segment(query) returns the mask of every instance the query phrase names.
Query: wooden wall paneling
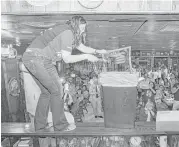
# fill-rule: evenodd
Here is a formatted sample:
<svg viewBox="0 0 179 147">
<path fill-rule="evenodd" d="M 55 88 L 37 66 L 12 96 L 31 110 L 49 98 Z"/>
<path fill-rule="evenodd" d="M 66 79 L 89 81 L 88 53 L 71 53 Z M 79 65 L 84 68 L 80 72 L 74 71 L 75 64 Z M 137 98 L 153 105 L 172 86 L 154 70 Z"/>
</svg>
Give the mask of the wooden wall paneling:
<svg viewBox="0 0 179 147">
<path fill-rule="evenodd" d="M 109 38 L 111 34 L 109 34 L 110 26 L 110 24 L 107 20 L 106 22 L 96 22 L 96 24 L 93 22 L 88 22 L 90 23 L 87 29 L 88 31 L 87 40 L 92 47 L 101 48 L 105 48 L 106 43 L 105 43 L 108 38 Z"/>
<path fill-rule="evenodd" d="M 12 121 L 12 116 L 9 114 L 12 112 L 11 107 L 8 106 L 10 106 L 10 102 L 8 88 L 8 77 L 6 67 L 6 65 L 4 61 L 2 63 L 3 73 L 4 77 L 3 75 L 4 78 L 5 90 L 6 93 L 5 94 L 4 101 L 7 101 L 3 103 L 6 104 L 7 104 L 8 114 L 5 115 L 8 115 L 8 120 L 6 121 Z"/>
<path fill-rule="evenodd" d="M 160 29 L 164 28 L 169 22 L 167 21 L 158 22 L 150 21 L 149 19 L 149 21 L 142 25 L 140 29 L 137 33 L 138 34 L 143 34 L 148 32 L 151 33 L 151 32 L 155 33 L 159 33 Z"/>
<path fill-rule="evenodd" d="M 89 43 L 89 44 L 93 45 L 96 44 L 99 48 L 102 44 L 103 47 L 106 47 L 103 45 L 105 45 L 110 49 L 112 49 L 120 47 L 121 45 L 128 44 L 130 45 L 130 43 L 128 39 L 125 38 L 128 37 L 133 36 L 134 33 L 142 23 L 143 22 L 104 22 L 104 24 L 101 23 L 99 26 L 99 23 L 95 25 L 89 24 L 88 30 L 89 32 L 87 36 Z M 125 42 L 122 40 L 127 40 L 126 43 L 122 43 L 121 41 Z"/>
<path fill-rule="evenodd" d="M 6 90 L 6 82 L 5 78 L 7 78 L 7 75 L 5 73 L 5 63 L 3 62 L 1 62 L 1 122 L 10 122 L 11 120 L 9 113 L 8 104 L 7 98 L 6 95 L 7 95 Z"/>
<path fill-rule="evenodd" d="M 8 60 L 4 60 L 2 64 L 3 64 L 4 78 L 5 82 L 6 94 L 6 99 L 8 103 L 8 107 L 10 116 L 12 117 L 12 121 L 15 122 L 15 121 L 19 121 L 20 118 L 19 114 L 20 104 L 20 100 L 19 96 L 15 96 L 15 97 L 11 95 L 10 96 L 9 85 L 9 80 L 10 82 L 11 78 L 14 78 L 14 76 L 17 80 L 19 82 L 19 74 L 18 63 L 17 59 L 6 59 Z M 20 84 L 20 83 L 17 84 L 21 85 Z"/>
</svg>

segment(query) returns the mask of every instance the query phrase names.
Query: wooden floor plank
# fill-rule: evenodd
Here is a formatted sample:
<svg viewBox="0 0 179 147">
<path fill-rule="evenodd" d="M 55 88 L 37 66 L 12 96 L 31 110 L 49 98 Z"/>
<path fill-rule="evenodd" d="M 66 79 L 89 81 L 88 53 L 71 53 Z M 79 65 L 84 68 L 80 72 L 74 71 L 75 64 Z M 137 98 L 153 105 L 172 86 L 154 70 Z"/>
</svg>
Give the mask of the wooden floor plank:
<svg viewBox="0 0 179 147">
<path fill-rule="evenodd" d="M 51 129 L 42 130 L 40 131 L 36 131 L 32 128 L 30 127 L 26 127 L 27 125 L 27 123 L 2 123 L 1 126 L 1 135 L 4 136 L 104 136 L 127 135 L 131 136 L 136 135 L 153 135 L 151 134 L 160 135 L 166 135 L 166 133 L 164 132 L 158 132 L 155 130 L 155 126 L 147 124 L 149 125 L 147 127 L 146 128 L 144 124 L 132 129 L 122 129 L 110 128 L 106 128 L 100 123 L 99 122 L 98 127 L 94 127 L 94 123 L 91 127 L 90 124 L 91 123 L 84 124 L 80 126 L 80 124 L 78 124 L 76 129 L 72 131 L 66 132 L 60 131 L 62 132 L 55 131 L 55 132 Z"/>
</svg>

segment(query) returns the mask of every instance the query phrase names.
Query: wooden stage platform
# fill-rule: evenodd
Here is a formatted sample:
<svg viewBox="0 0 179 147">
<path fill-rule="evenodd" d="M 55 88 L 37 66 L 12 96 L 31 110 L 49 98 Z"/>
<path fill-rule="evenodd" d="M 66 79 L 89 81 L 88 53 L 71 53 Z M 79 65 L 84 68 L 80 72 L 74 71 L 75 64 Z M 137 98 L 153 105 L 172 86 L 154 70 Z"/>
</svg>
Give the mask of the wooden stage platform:
<svg viewBox="0 0 179 147">
<path fill-rule="evenodd" d="M 137 136 L 148 136 L 153 135 L 162 137 L 163 136 L 167 137 L 170 145 L 170 147 L 174 147 L 172 145 L 172 139 L 171 139 L 173 135 L 179 135 L 179 132 L 160 132 L 156 131 L 155 123 L 140 122 L 136 122 L 138 123 L 135 123 L 135 128 L 131 129 L 126 129 L 106 128 L 104 127 L 104 123 L 81 123 L 77 124 L 77 128 L 75 130 L 68 132 L 57 132 L 50 129 L 39 131 L 34 131 L 34 128 L 30 127 L 26 127 L 31 124 L 25 123 L 1 123 L 1 139 L 4 138 L 9 138 L 10 142 L 10 147 L 14 147 L 13 146 L 12 138 L 14 137 L 18 138 L 23 137 L 31 137 L 33 140 L 33 146 L 35 147 L 39 147 L 37 141 L 39 137 L 51 137 L 56 138 L 56 145 L 58 144 L 57 142 L 57 138 L 70 137 L 68 138 L 79 137 L 95 137 L 99 138 L 102 136 L 109 136 L 107 137 L 114 136 L 124 136 L 128 138 L 128 137 Z M 167 144 L 166 141 L 165 144 Z"/>
<path fill-rule="evenodd" d="M 29 136 L 27 137 L 41 136 L 45 137 L 46 136 L 56 137 L 69 136 L 67 137 L 74 136 L 131 136 L 150 135 L 163 135 L 172 134 L 179 135 L 179 132 L 160 132 L 156 131 L 155 127 L 155 123 L 148 123 L 138 122 L 137 124 L 136 122 L 135 128 L 131 129 L 123 129 L 109 128 L 105 128 L 103 123 L 85 123 L 77 124 L 77 128 L 75 130 L 67 132 L 57 132 L 50 129 L 39 131 L 33 131 L 35 130 L 31 127 L 27 127 L 28 123 L 2 123 L 1 126 L 1 133 L 2 137 L 19 136 Z"/>
</svg>

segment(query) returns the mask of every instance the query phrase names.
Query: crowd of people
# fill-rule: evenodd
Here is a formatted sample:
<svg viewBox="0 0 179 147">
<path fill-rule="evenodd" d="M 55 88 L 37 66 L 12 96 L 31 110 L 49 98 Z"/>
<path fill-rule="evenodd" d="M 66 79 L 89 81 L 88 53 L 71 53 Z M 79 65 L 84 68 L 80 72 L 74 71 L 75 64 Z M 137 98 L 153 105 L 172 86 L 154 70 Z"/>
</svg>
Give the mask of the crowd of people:
<svg viewBox="0 0 179 147">
<path fill-rule="evenodd" d="M 145 71 L 144 69 L 142 73 L 141 71 L 141 77 L 139 78 L 139 82 L 137 87 L 138 91 L 137 108 L 137 115 L 136 119 L 140 121 L 155 121 L 157 111 L 179 110 L 179 75 L 176 69 L 172 71 L 172 70 L 167 69 L 166 65 L 161 65 L 161 66 L 152 71 Z"/>
<path fill-rule="evenodd" d="M 63 97 L 65 104 L 65 110 L 68 111 L 73 114 L 74 117 L 77 122 L 82 122 L 85 115 L 88 111 L 87 107 L 90 105 L 92 106 L 93 110 L 94 118 L 103 118 L 103 114 L 101 91 L 100 93 L 101 87 L 99 83 L 98 76 L 95 72 L 89 72 L 85 74 L 80 72 L 74 71 L 72 67 L 71 70 L 65 74 L 65 79 L 63 83 L 63 89 L 64 93 Z"/>
<path fill-rule="evenodd" d="M 140 74 L 139 82 L 137 88 L 138 92 L 137 101 L 137 110 L 136 121 L 155 121 L 156 117 L 157 111 L 179 110 L 179 75 L 177 70 L 168 70 L 166 66 L 162 65 L 151 72 L 141 68 L 139 72 Z M 64 82 L 69 84 L 69 91 L 70 95 L 68 97 L 68 108 L 70 112 L 74 115 L 77 121 L 82 121 L 82 117 L 84 117 L 84 112 L 88 113 L 87 106 L 92 105 L 95 118 L 102 118 L 103 108 L 103 100 L 100 94 L 100 84 L 98 81 L 98 76 L 95 72 L 91 72 L 87 74 L 77 73 L 76 72 L 74 77 L 69 74 L 66 75 L 66 82 Z M 70 73 L 74 73 L 74 70 L 69 72 Z M 70 98 L 71 96 L 71 100 L 69 100 Z"/>
</svg>

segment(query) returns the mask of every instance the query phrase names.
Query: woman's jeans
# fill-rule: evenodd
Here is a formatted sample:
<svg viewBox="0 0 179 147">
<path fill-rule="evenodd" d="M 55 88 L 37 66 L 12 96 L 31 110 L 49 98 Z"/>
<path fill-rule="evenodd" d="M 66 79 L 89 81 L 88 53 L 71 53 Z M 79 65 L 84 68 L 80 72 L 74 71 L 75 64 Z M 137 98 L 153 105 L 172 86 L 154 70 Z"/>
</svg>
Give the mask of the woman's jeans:
<svg viewBox="0 0 179 147">
<path fill-rule="evenodd" d="M 64 111 L 64 103 L 62 99 L 62 95 L 61 88 L 60 79 L 57 72 L 55 67 L 52 63 L 51 60 L 46 57 L 45 56 L 34 51 L 26 51 L 24 54 L 22 59 L 24 64 L 31 74 L 34 79 L 41 90 L 41 95 L 40 95 L 36 110 L 34 123 L 35 129 L 36 130 L 44 129 L 47 125 L 47 119 L 49 110 L 49 106 L 52 112 L 53 124 L 55 132 L 56 131 L 62 130 L 67 127 L 68 123 L 65 116 Z"/>
</svg>

